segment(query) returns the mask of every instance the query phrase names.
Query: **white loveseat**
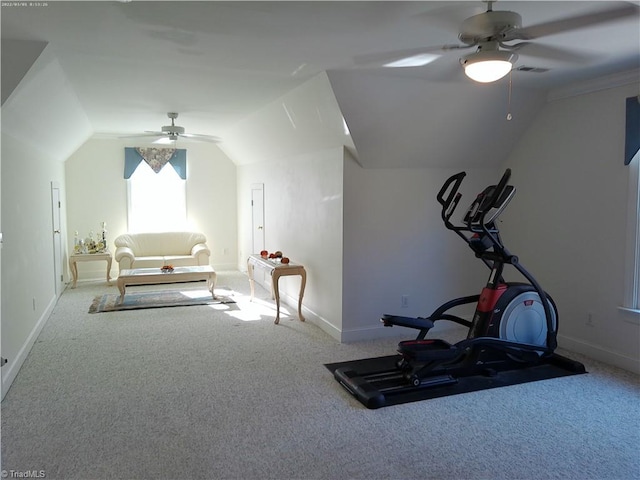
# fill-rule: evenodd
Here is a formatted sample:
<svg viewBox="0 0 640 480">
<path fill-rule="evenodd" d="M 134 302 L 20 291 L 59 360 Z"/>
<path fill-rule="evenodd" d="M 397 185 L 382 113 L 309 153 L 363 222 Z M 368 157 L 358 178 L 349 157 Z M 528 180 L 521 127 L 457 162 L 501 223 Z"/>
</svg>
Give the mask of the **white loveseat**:
<svg viewBox="0 0 640 480">
<path fill-rule="evenodd" d="M 164 265 L 181 266 L 209 265 L 210 251 L 206 244 L 206 236 L 196 232 L 161 232 L 159 233 L 135 233 L 119 235 L 114 241 L 116 248 L 114 256 L 119 265 L 119 269 L 160 267 Z"/>
</svg>

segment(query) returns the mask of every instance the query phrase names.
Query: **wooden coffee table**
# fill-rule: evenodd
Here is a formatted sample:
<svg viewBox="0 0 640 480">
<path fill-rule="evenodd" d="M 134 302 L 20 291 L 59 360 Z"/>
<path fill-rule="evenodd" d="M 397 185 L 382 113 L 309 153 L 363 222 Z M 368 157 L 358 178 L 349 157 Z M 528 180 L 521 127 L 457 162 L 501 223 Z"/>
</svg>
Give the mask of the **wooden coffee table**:
<svg viewBox="0 0 640 480">
<path fill-rule="evenodd" d="M 163 271 L 159 268 L 122 269 L 117 280 L 117 286 L 120 292 L 120 296 L 119 303 L 123 303 L 126 287 L 132 285 L 144 285 L 174 283 L 207 280 L 207 288 L 211 293 L 213 298 L 216 299 L 214 291 L 216 280 L 216 273 L 212 267 L 208 265 L 206 266 L 196 266 L 176 267 L 171 271 Z"/>
</svg>

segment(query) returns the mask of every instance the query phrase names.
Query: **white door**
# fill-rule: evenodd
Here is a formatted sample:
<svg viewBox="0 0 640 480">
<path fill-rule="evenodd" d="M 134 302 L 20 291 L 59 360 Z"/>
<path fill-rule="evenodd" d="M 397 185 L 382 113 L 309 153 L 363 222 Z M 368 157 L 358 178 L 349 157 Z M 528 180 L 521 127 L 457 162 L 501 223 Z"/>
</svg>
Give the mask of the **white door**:
<svg viewBox="0 0 640 480">
<path fill-rule="evenodd" d="M 258 254 L 265 249 L 264 211 L 264 184 L 252 184 L 251 189 L 252 222 L 252 254 Z"/>
<path fill-rule="evenodd" d="M 63 255 L 61 229 L 61 212 L 60 189 L 57 182 L 51 182 L 52 211 L 53 236 L 54 262 L 54 280 L 56 297 L 59 297 L 62 293 L 64 289 L 63 268 Z"/>
<path fill-rule="evenodd" d="M 4 398 L 5 391 L 2 387 L 4 375 L 0 375 L 0 401 Z M 3 239 L 2 238 L 2 232 L 0 231 L 0 270 L 1 272 L 2 243 Z M 5 358 L 0 355 L 0 367 L 2 367 L 6 364 Z M 3 330 L 2 323 L 1 314 L 0 317 L 0 332 Z M 0 299 L 1 297 L 1 280 L 0 282 Z M 0 350 L 1 352 L 1 335 L 0 333 Z M 0 460 L 0 472 L 1 470 L 1 458 Z M 0 229 L 1 231 L 1 220 L 0 222 Z M 1 199 L 1 194 L 0 197 Z"/>
</svg>

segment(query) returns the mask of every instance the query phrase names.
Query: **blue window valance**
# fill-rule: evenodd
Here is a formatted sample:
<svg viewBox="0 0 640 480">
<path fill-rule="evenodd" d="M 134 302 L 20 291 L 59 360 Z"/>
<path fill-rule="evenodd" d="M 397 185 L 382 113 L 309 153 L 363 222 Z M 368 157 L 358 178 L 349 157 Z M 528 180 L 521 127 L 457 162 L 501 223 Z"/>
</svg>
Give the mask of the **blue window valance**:
<svg viewBox="0 0 640 480">
<path fill-rule="evenodd" d="M 626 99 L 626 114 L 625 151 L 624 164 L 628 165 L 640 149 L 640 95 L 638 96 L 630 97 Z"/>
<path fill-rule="evenodd" d="M 142 160 L 146 161 L 157 173 L 166 163 L 170 163 L 171 165 L 182 179 L 186 180 L 187 173 L 186 168 L 186 149 L 150 148 L 143 148 L 125 147 L 124 179 L 129 179 Z"/>
</svg>

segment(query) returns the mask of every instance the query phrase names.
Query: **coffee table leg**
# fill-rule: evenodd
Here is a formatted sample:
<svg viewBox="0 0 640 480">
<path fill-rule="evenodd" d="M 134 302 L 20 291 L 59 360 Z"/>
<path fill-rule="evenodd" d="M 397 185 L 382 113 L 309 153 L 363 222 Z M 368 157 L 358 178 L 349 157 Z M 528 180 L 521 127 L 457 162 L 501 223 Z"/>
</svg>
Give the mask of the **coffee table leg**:
<svg viewBox="0 0 640 480">
<path fill-rule="evenodd" d="M 208 288 L 211 293 L 214 300 L 216 299 L 215 291 L 215 287 L 217 279 L 217 275 L 214 271 L 209 277 L 207 281 L 208 283 Z"/>
<path fill-rule="evenodd" d="M 107 280 L 107 284 L 110 285 L 111 278 L 110 276 L 110 272 L 112 265 L 112 257 L 110 256 L 106 259 L 107 261 L 107 272 L 106 276 Z"/>
<path fill-rule="evenodd" d="M 122 282 L 121 279 L 118 279 L 117 285 L 118 289 L 120 292 L 120 297 L 118 303 L 123 303 L 124 298 L 125 294 L 125 290 L 126 286 L 123 280 Z"/>
</svg>

